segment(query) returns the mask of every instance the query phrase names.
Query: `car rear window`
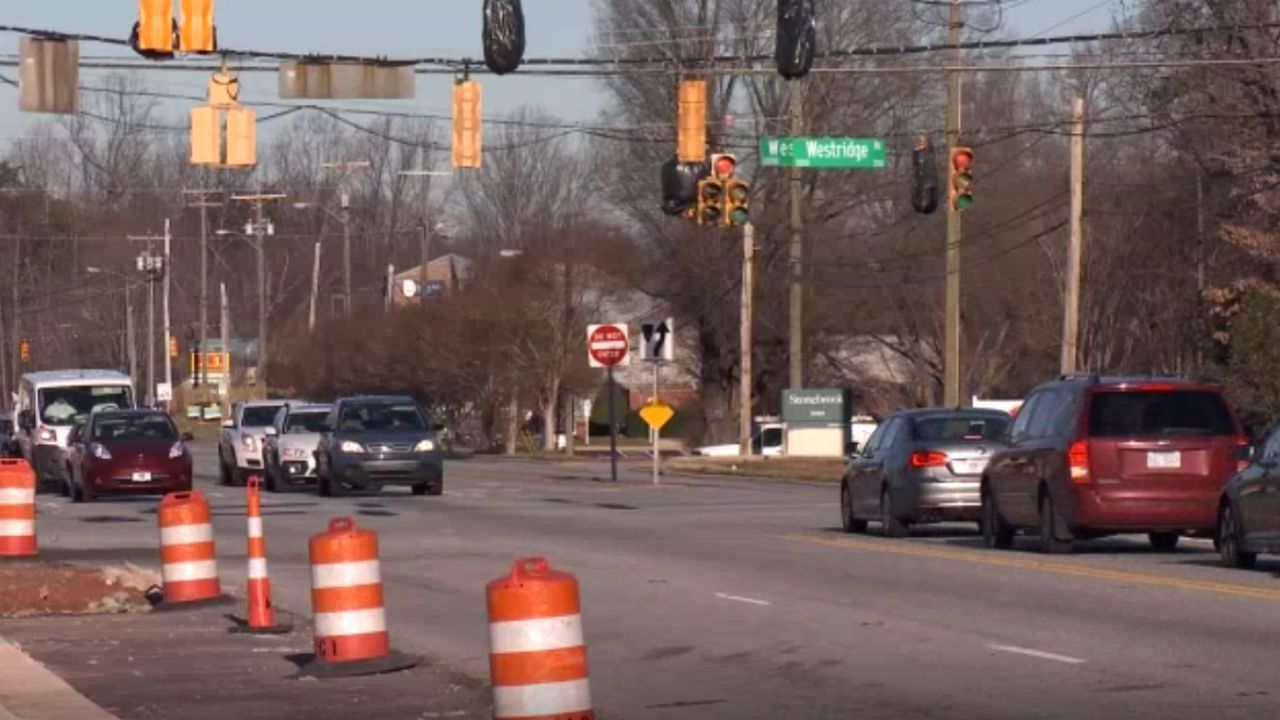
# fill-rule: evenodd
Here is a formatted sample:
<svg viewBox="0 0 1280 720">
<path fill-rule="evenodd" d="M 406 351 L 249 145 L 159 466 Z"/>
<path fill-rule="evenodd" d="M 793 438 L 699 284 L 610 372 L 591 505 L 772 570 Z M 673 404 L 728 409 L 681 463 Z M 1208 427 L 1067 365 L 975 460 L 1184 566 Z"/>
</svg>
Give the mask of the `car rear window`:
<svg viewBox="0 0 1280 720">
<path fill-rule="evenodd" d="M 1100 438 L 1170 436 L 1234 436 L 1236 431 L 1232 416 L 1222 396 L 1210 391 L 1104 391 L 1093 394 L 1090 406 L 1089 436 Z"/>
<path fill-rule="evenodd" d="M 952 415 L 927 417 L 914 419 L 912 429 L 914 439 L 920 441 L 991 441 L 1002 437 L 1011 419 L 987 415 L 968 415 L 954 414 Z"/>
</svg>

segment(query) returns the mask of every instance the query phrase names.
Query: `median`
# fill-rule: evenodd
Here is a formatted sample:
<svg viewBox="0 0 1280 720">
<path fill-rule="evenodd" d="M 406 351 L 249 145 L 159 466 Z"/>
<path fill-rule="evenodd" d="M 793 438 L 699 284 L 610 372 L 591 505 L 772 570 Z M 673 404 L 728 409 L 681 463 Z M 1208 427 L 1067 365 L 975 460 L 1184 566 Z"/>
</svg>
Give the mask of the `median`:
<svg viewBox="0 0 1280 720">
<path fill-rule="evenodd" d="M 673 459 L 665 464 L 665 470 L 670 473 L 803 481 L 837 483 L 843 478 L 846 461 L 841 458 L 731 457 L 690 457 Z"/>
</svg>

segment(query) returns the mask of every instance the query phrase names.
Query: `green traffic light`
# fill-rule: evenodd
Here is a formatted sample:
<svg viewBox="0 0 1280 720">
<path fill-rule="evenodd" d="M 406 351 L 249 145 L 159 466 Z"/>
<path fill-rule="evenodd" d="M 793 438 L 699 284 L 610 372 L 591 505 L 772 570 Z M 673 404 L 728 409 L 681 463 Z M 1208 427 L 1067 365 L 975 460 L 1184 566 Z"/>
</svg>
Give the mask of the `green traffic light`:
<svg viewBox="0 0 1280 720">
<path fill-rule="evenodd" d="M 969 209 L 974 203 L 974 199 L 972 195 L 964 194 L 956 196 L 954 203 L 956 210 L 961 211 Z"/>
<path fill-rule="evenodd" d="M 730 220 L 733 225 L 740 226 L 747 224 L 751 218 L 748 210 L 744 208 L 736 208 L 730 212 Z"/>
</svg>

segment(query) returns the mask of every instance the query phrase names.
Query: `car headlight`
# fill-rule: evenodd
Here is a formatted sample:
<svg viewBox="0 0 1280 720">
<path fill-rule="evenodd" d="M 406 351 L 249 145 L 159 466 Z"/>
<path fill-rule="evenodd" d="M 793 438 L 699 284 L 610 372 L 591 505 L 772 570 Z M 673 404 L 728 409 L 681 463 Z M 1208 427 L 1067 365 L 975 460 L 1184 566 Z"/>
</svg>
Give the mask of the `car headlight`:
<svg viewBox="0 0 1280 720">
<path fill-rule="evenodd" d="M 435 443 L 430 439 L 424 439 L 415 446 L 415 452 L 432 452 L 435 448 Z"/>
<path fill-rule="evenodd" d="M 244 448 L 249 451 L 256 451 L 258 448 L 258 443 L 255 437 L 250 435 L 244 435 L 241 439 L 241 443 Z"/>
<path fill-rule="evenodd" d="M 365 452 L 365 448 L 359 443 L 352 441 L 343 441 L 340 445 L 341 452 L 353 454 L 360 454 Z"/>
<path fill-rule="evenodd" d="M 57 436 L 56 431 L 42 426 L 38 431 L 37 436 L 37 441 L 41 443 L 55 443 L 57 440 Z"/>
<path fill-rule="evenodd" d="M 91 446 L 91 452 L 94 457 L 103 460 L 111 460 L 112 456 L 105 446 L 99 443 L 93 443 Z"/>
<path fill-rule="evenodd" d="M 177 459 L 182 457 L 185 453 L 185 445 L 180 441 L 173 445 L 170 449 L 168 456 L 171 459 Z"/>
</svg>

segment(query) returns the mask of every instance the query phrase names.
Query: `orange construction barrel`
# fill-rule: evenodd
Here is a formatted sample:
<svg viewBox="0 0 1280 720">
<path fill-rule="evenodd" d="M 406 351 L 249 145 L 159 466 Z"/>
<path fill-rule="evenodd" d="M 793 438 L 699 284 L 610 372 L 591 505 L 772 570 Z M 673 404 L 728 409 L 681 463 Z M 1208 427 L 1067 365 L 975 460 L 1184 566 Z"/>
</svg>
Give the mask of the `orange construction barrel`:
<svg viewBox="0 0 1280 720">
<path fill-rule="evenodd" d="M 37 554 L 35 519 L 36 478 L 31 466 L 23 459 L 2 459 L 0 463 L 0 557 L 29 557 Z"/>
<path fill-rule="evenodd" d="M 221 589 L 217 566 L 209 503 L 199 491 L 168 493 L 162 498 L 158 513 L 162 564 L 163 604 L 180 604 L 221 599 Z"/>
</svg>

